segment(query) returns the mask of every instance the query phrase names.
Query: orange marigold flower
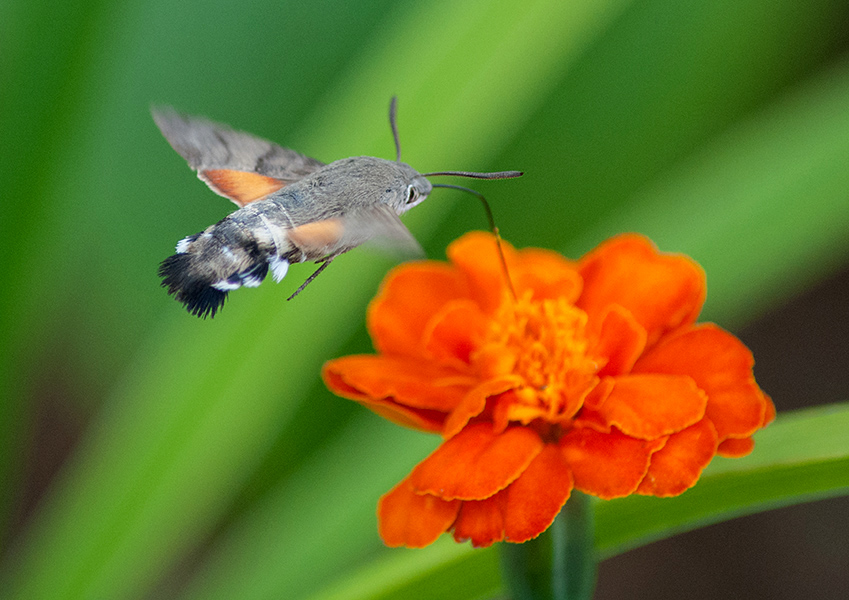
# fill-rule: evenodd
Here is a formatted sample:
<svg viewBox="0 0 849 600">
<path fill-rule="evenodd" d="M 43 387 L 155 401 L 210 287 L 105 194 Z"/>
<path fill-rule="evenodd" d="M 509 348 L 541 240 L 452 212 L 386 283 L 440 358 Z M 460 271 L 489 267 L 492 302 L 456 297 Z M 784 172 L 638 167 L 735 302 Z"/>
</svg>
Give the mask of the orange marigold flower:
<svg viewBox="0 0 849 600">
<path fill-rule="evenodd" d="M 705 297 L 705 275 L 699 266 L 686 256 L 660 253 L 647 238 L 631 234 L 612 238 L 575 263 L 547 250 L 503 248 L 516 297 L 510 294 L 491 234 L 469 233 L 449 246 L 450 264 L 433 261 L 409 263 L 392 270 L 369 309 L 367 322 L 378 354 L 346 357 L 326 363 L 322 376 L 330 389 L 401 425 L 442 434 L 446 441 L 378 502 L 380 534 L 389 546 L 423 547 L 450 529 L 457 541 L 470 540 L 474 546 L 487 546 L 497 541 L 524 542 L 542 533 L 552 522 L 574 489 L 606 499 L 634 494 L 674 496 L 693 486 L 714 455 L 741 456 L 752 450 L 751 435 L 774 418 L 774 405 L 753 380 L 753 356 L 738 339 L 713 324 L 695 324 Z"/>
</svg>

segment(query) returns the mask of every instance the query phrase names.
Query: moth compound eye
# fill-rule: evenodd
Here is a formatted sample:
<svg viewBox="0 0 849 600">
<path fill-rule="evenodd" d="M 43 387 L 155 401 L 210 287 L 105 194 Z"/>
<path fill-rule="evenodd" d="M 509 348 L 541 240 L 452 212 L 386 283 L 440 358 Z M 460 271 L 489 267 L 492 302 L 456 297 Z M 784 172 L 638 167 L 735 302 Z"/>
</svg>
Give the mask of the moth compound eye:
<svg viewBox="0 0 849 600">
<path fill-rule="evenodd" d="M 407 190 L 407 204 L 411 204 L 417 201 L 418 197 L 418 193 L 413 186 L 409 186 Z"/>
</svg>

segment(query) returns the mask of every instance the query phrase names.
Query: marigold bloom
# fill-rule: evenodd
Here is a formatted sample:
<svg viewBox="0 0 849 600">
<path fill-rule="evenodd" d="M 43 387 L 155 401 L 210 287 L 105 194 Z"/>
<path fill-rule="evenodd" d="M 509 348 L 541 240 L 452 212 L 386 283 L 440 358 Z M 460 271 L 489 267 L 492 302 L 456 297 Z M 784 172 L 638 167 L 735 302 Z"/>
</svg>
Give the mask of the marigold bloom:
<svg viewBox="0 0 849 600">
<path fill-rule="evenodd" d="M 540 535 L 552 522 L 574 488 L 607 500 L 632 494 L 673 496 L 693 486 L 714 455 L 743 456 L 753 449 L 752 434 L 774 418 L 774 405 L 754 382 L 752 354 L 739 340 L 715 325 L 694 323 L 705 299 L 705 273 L 687 256 L 660 253 L 647 238 L 631 234 L 612 238 L 575 263 L 547 250 L 503 248 L 516 298 L 509 293 L 492 234 L 470 233 L 456 241 L 447 249 L 451 264 L 429 261 L 404 264 L 390 273 L 368 311 L 368 325 L 378 355 L 348 356 L 326 363 L 322 376 L 330 389 L 401 425 L 442 434 L 446 440 L 378 503 L 380 535 L 389 546 L 425 547 L 449 529 L 458 541 L 470 539 L 475 546 L 487 546 L 497 541 L 522 542 Z"/>
</svg>

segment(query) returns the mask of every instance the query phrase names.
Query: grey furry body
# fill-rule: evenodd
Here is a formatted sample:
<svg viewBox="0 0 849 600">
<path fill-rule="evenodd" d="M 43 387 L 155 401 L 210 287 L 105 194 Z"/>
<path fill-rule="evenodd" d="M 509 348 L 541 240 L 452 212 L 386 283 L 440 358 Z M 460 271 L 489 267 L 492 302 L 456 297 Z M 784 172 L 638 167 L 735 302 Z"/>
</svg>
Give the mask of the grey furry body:
<svg viewBox="0 0 849 600">
<path fill-rule="evenodd" d="M 208 229 L 187 247 L 202 255 L 206 266 L 224 278 L 242 270 L 250 262 L 275 256 L 291 263 L 322 260 L 345 252 L 378 235 L 389 236 L 406 245 L 407 252 L 418 253 L 418 245 L 405 229 L 393 229 L 394 219 L 391 214 L 399 215 L 408 210 L 406 195 L 397 194 L 397 189 L 406 190 L 404 183 L 418 176 L 429 193 L 430 184 L 407 165 L 373 157 L 355 157 L 340 160 L 327 165 L 301 180 L 282 188 L 264 200 L 253 202 L 232 213 Z M 303 225 L 339 219 L 345 225 L 343 235 L 332 244 L 320 245 L 300 245 L 289 237 L 288 232 Z M 236 258 L 225 252 L 218 252 L 217 248 L 228 248 Z M 218 247 L 212 252 L 202 249 L 206 245 Z"/>
<path fill-rule="evenodd" d="M 160 270 L 164 283 L 191 312 L 200 316 L 213 315 L 223 302 L 228 292 L 242 286 L 255 287 L 263 280 L 270 266 L 278 282 L 285 274 L 288 264 L 309 261 L 327 261 L 371 239 L 382 238 L 382 242 L 404 255 L 413 256 L 422 254 L 420 247 L 398 217 L 427 196 L 432 188 L 429 182 L 407 164 L 364 156 L 343 159 L 324 165 L 305 177 L 278 190 L 264 199 L 249 203 L 200 233 L 182 240 L 177 247 L 178 252 L 164 261 Z M 330 223 L 339 234 L 325 240 L 295 235 L 303 225 Z"/>
</svg>

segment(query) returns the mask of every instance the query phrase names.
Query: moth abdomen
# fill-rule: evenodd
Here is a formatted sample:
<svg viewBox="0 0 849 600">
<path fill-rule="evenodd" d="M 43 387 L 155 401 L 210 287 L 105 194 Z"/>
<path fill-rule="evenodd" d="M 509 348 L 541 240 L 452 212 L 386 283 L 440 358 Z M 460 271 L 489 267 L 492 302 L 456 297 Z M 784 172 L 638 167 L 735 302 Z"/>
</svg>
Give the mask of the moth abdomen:
<svg viewBox="0 0 849 600">
<path fill-rule="evenodd" d="M 285 273 L 289 263 L 265 249 L 253 239 L 240 239 L 236 243 L 231 226 L 225 221 L 201 233 L 183 239 L 177 245 L 177 253 L 164 260 L 160 265 L 159 274 L 163 279 L 162 286 L 179 301 L 183 303 L 191 314 L 204 318 L 208 316 L 212 317 L 223 305 L 229 292 L 242 287 L 258 287 L 272 268 L 275 279 L 280 280 Z"/>
<path fill-rule="evenodd" d="M 187 253 L 179 253 L 166 258 L 160 265 L 158 273 L 163 278 L 162 286 L 167 288 L 169 294 L 174 295 L 177 300 L 184 304 L 190 313 L 202 317 L 213 316 L 226 300 L 227 292 L 213 287 L 209 278 L 199 276 L 192 264 L 192 256 Z"/>
</svg>

